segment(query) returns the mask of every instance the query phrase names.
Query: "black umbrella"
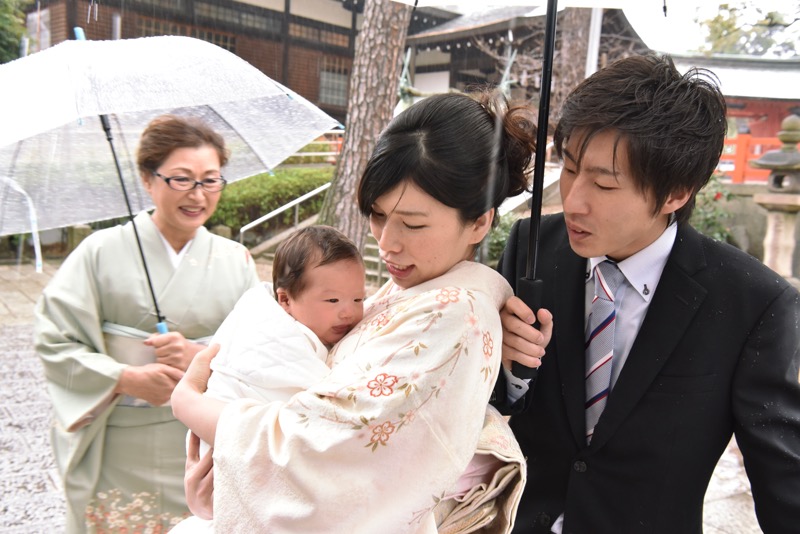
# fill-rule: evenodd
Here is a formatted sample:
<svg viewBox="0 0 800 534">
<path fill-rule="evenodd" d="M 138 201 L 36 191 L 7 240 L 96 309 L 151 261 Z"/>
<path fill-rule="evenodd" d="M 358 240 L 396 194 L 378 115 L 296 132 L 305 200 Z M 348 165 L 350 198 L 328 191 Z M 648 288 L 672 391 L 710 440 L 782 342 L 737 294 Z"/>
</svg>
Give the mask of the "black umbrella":
<svg viewBox="0 0 800 534">
<path fill-rule="evenodd" d="M 536 275 L 539 246 L 539 231 L 541 218 L 546 150 L 541 148 L 547 146 L 547 137 L 554 52 L 555 46 L 558 0 L 547 0 L 545 19 L 545 35 L 544 39 L 537 133 L 537 150 L 535 154 L 532 184 L 530 239 L 528 245 L 525 276 L 517 280 L 515 293 L 535 311 L 541 304 L 543 282 Z M 413 6 L 413 8 L 429 6 L 440 6 L 452 3 L 447 0 L 396 0 Z M 527 2 L 523 0 L 513 1 L 506 0 L 498 3 L 502 4 L 533 5 L 542 3 L 533 1 Z M 664 16 L 667 14 L 666 0 L 662 0 Z M 609 5 L 616 4 L 610 0 Z M 596 3 L 602 6 L 602 1 Z"/>
<path fill-rule="evenodd" d="M 515 294 L 535 311 L 540 307 L 542 294 L 543 280 L 536 278 L 536 268 L 538 257 L 538 245 L 543 195 L 544 168 L 546 151 L 540 148 L 547 145 L 548 118 L 550 105 L 551 82 L 556 31 L 557 9 L 557 0 L 548 0 L 545 21 L 545 33 L 543 53 L 543 61 L 537 130 L 537 148 L 534 159 L 534 168 L 532 186 L 530 236 L 526 261 L 526 269 L 525 276 L 517 281 Z"/>
<path fill-rule="evenodd" d="M 535 154 L 535 162 L 532 185 L 530 236 L 526 261 L 526 269 L 525 276 L 517 281 L 516 294 L 535 311 L 540 307 L 542 291 L 542 280 L 536 278 L 536 268 L 538 256 L 539 232 L 541 217 L 543 194 L 544 168 L 546 151 L 538 148 L 546 146 L 547 142 L 548 118 L 550 106 L 550 98 L 553 62 L 556 32 L 557 12 L 557 0 L 547 0 L 547 9 L 545 17 L 545 35 L 543 47 L 543 61 L 540 94 L 537 139 L 537 150 Z M 663 10 L 665 17 L 667 13 L 666 0 L 663 0 Z"/>
</svg>

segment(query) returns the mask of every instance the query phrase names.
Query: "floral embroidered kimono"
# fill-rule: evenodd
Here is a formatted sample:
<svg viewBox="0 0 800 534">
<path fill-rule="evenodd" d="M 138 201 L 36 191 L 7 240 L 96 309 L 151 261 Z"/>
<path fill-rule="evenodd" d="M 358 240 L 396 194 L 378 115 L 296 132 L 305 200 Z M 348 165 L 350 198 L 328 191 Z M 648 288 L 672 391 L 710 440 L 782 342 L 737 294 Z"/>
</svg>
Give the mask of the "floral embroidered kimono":
<svg viewBox="0 0 800 534">
<path fill-rule="evenodd" d="M 489 267 L 464 261 L 443 276 L 403 291 L 390 281 L 370 300 L 361 323 L 339 342 L 328 357 L 332 370 L 325 379 L 286 402 L 261 403 L 247 399 L 230 403 L 219 418 L 214 455 L 215 468 L 214 519 L 217 533 L 256 532 L 428 533 L 437 531 L 436 505 L 447 502 L 454 486 L 473 458 L 488 414 L 487 405 L 500 366 L 502 333 L 498 311 L 512 292 L 506 281 Z M 517 479 L 516 492 L 501 523 L 503 532 L 511 528 L 521 485 Z M 518 454 L 516 443 L 507 433 L 503 445 Z"/>
<path fill-rule="evenodd" d="M 156 361 L 152 350 L 141 343 L 156 328 L 154 310 L 131 223 L 93 233 L 66 259 L 44 291 L 36 307 L 35 346 L 45 366 L 48 388 L 56 412 L 52 438 L 57 465 L 66 488 L 68 532 L 140 530 L 146 527 L 165 529 L 187 514 L 183 489 L 186 428 L 173 418 L 170 406 L 153 407 L 140 399 L 112 394 L 124 367 Z M 177 268 L 173 267 L 161 237 L 146 211 L 135 217 L 159 305 L 171 331 L 179 331 L 188 339 L 210 338 L 244 292 L 258 283 L 254 264 L 245 247 L 200 228 Z"/>
</svg>

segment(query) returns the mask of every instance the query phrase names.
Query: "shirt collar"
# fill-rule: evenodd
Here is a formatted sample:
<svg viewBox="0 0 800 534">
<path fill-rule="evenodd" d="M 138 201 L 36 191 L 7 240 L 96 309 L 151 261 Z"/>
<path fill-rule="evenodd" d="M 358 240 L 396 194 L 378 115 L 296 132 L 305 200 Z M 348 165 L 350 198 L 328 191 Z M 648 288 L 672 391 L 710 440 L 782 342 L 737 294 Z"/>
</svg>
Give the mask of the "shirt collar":
<svg viewBox="0 0 800 534">
<path fill-rule="evenodd" d="M 632 288 L 647 302 L 652 298 L 675 241 L 677 233 L 677 223 L 672 223 L 666 229 L 653 243 L 617 264 Z M 589 258 L 587 262 L 587 282 L 593 279 L 593 273 L 596 265 L 608 259 L 606 256 Z"/>
</svg>

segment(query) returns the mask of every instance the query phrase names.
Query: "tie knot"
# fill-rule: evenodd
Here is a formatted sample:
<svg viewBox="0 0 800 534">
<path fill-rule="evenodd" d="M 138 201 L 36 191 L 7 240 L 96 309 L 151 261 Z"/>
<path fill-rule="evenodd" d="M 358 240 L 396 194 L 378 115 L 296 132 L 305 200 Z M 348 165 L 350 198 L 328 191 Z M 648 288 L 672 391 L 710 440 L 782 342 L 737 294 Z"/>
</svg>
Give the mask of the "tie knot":
<svg viewBox="0 0 800 534">
<path fill-rule="evenodd" d="M 610 301 L 614 301 L 614 296 L 617 290 L 625 278 L 615 262 L 605 260 L 596 266 L 595 271 L 595 296 L 602 299 Z"/>
</svg>

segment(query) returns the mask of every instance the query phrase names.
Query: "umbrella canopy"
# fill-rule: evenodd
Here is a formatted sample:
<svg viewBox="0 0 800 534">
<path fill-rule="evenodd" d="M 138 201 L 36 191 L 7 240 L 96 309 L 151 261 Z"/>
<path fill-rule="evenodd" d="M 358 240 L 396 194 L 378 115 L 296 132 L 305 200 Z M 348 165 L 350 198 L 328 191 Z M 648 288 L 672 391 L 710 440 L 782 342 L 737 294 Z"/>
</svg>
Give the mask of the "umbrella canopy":
<svg viewBox="0 0 800 534">
<path fill-rule="evenodd" d="M 294 92 L 276 82 L 239 57 L 215 45 L 189 37 L 165 36 L 113 41 L 67 41 L 38 53 L 0 66 L 0 83 L 5 89 L 0 106 L 0 236 L 59 227 L 128 215 L 109 144 L 98 115 L 108 116 L 124 182 L 134 211 L 152 208 L 149 196 L 143 191 L 135 164 L 135 153 L 140 133 L 153 117 L 165 113 L 200 117 L 224 137 L 232 155 L 223 173 L 229 183 L 270 169 L 339 123 Z"/>
</svg>

